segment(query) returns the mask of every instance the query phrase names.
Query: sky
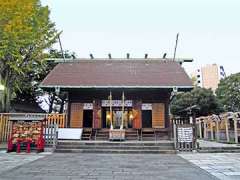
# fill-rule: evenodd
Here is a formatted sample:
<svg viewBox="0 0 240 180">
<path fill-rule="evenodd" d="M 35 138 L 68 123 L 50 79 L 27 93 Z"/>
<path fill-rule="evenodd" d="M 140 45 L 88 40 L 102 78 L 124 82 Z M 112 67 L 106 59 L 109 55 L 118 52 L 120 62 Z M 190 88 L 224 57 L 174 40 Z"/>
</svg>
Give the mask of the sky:
<svg viewBox="0 0 240 180">
<path fill-rule="evenodd" d="M 126 57 L 126 53 L 130 53 L 130 57 L 144 57 L 144 53 L 148 53 L 150 57 L 162 57 L 165 52 L 169 58 L 173 57 L 176 35 L 179 32 L 179 40 L 176 57 L 181 58 L 194 58 L 194 63 L 185 63 L 184 66 L 189 74 L 203 65 L 216 63 L 223 66 L 227 75 L 238 72 L 240 72 L 240 0 L 41 0 L 42 5 L 48 5 L 51 11 L 50 19 L 55 23 L 58 30 L 63 32 L 61 38 L 63 49 L 75 52 L 79 58 L 89 57 L 90 52 L 97 58 L 107 57 L 108 52 L 114 57 L 122 58 Z M 59 48 L 58 43 L 54 47 Z"/>
</svg>

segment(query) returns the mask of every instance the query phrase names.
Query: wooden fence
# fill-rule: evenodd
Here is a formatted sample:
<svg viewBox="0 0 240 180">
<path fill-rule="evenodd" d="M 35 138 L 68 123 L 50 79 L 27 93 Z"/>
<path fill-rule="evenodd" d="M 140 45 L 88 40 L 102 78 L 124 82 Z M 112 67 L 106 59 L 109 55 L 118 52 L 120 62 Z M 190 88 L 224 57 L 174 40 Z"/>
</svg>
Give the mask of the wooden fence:
<svg viewBox="0 0 240 180">
<path fill-rule="evenodd" d="M 47 122 L 46 120 L 47 125 L 50 124 L 57 124 L 59 128 L 66 128 L 67 125 L 65 124 L 67 123 L 66 120 L 66 114 L 48 114 L 46 115 L 47 119 Z"/>
<path fill-rule="evenodd" d="M 11 115 L 22 114 L 29 115 L 34 114 L 38 114 L 36 113 L 1 113 L 0 116 L 0 143 L 5 142 L 7 142 L 10 134 L 11 134 L 11 127 L 12 125 L 10 120 L 9 122 L 9 118 Z M 45 125 L 46 127 L 50 125 L 51 124 L 57 124 L 59 128 L 66 128 L 66 114 L 45 114 L 46 116 L 46 120 Z"/>
<path fill-rule="evenodd" d="M 198 136 L 201 140 L 201 138 L 208 140 L 220 142 L 237 143 L 239 143 L 240 133 L 240 112 L 233 113 L 231 112 L 227 112 L 229 113 L 224 113 L 220 115 L 214 115 L 202 117 L 197 118 L 197 128 Z"/>
<path fill-rule="evenodd" d="M 7 142 L 8 138 L 8 137 L 11 133 L 11 126 L 12 124 L 10 120 L 9 122 L 9 114 L 0 114 L 0 143 L 3 142 Z"/>
</svg>

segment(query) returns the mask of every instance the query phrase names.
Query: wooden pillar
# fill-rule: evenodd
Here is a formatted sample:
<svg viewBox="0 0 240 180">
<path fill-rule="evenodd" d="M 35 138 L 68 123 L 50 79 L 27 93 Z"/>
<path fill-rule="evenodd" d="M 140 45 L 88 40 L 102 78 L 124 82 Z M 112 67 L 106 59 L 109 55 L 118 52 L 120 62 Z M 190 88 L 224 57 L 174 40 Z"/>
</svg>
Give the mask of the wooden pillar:
<svg viewBox="0 0 240 180">
<path fill-rule="evenodd" d="M 96 100 L 93 101 L 93 128 L 96 129 L 100 129 L 102 127 L 101 114 L 101 100 L 96 99 Z"/>
<path fill-rule="evenodd" d="M 165 128 L 167 128 L 171 127 L 170 116 L 171 112 L 170 114 L 170 107 L 169 103 L 170 105 L 170 101 L 171 100 L 167 99 L 164 104 L 165 104 L 165 109 L 164 107 L 165 111 L 165 118 L 164 116 L 165 120 Z"/>
<path fill-rule="evenodd" d="M 228 117 L 225 117 L 225 126 L 226 136 L 227 142 L 230 142 L 229 134 L 228 123 Z"/>
<path fill-rule="evenodd" d="M 124 90 L 122 93 L 122 116 L 120 129 L 123 129 L 124 125 L 124 109 L 125 101 Z"/>
<path fill-rule="evenodd" d="M 234 131 L 235 139 L 235 143 L 238 144 L 238 132 L 237 123 L 237 119 L 234 114 L 234 120 L 233 118 L 234 122 Z"/>
</svg>

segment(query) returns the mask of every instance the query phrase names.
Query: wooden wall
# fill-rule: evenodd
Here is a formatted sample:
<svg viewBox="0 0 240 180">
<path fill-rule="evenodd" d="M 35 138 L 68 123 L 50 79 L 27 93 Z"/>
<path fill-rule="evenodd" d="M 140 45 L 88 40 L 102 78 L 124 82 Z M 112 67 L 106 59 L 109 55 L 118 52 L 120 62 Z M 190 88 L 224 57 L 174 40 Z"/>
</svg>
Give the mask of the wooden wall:
<svg viewBox="0 0 240 180">
<path fill-rule="evenodd" d="M 152 106 L 152 127 L 155 128 L 165 128 L 165 104 L 163 103 L 153 103 Z"/>
<path fill-rule="evenodd" d="M 83 126 L 83 103 L 71 103 L 70 108 L 71 109 L 70 114 L 70 127 L 73 128 L 82 128 Z"/>
<path fill-rule="evenodd" d="M 133 100 L 133 114 L 135 118 L 133 120 L 133 128 L 142 128 L 141 109 L 141 103 L 149 103 L 153 104 L 152 123 L 153 127 L 160 127 L 167 128 L 170 126 L 169 113 L 168 109 L 169 105 L 169 100 L 171 92 L 170 89 L 144 89 L 140 90 L 134 89 L 127 89 L 129 90 L 124 89 L 126 99 Z M 102 99 L 108 99 L 110 89 L 86 89 L 76 90 L 72 89 L 69 93 L 69 99 L 68 127 L 72 127 L 72 124 L 76 124 L 74 122 L 71 123 L 72 117 L 71 119 L 72 113 L 77 115 L 77 112 L 71 112 L 71 104 L 86 103 L 94 103 L 93 118 L 93 128 L 101 128 L 102 126 L 101 108 L 99 104 Z M 113 99 L 121 99 L 123 89 L 112 90 Z M 75 118 L 73 118 L 73 122 L 74 121 Z"/>
</svg>

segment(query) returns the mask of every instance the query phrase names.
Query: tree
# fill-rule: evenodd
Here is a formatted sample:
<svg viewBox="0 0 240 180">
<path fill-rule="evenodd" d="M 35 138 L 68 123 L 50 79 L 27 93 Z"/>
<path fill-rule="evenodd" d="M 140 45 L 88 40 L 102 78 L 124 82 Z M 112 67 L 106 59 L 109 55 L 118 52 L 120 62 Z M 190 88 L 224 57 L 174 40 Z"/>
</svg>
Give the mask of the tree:
<svg viewBox="0 0 240 180">
<path fill-rule="evenodd" d="M 0 75 L 1 83 L 5 86 L 5 90 L 3 96 L 2 103 L 3 107 L 3 111 L 8 111 L 10 106 L 10 100 L 13 98 L 16 91 L 21 91 L 23 88 L 24 80 L 30 73 L 34 71 L 38 71 L 38 67 L 41 67 L 43 62 L 44 57 L 45 59 L 44 50 L 48 48 L 54 43 L 56 39 L 58 34 L 53 23 L 49 19 L 49 11 L 48 7 L 43 7 L 39 0 L 27 0 L 23 1 L 15 0 L 0 0 L 0 68 L 1 70 Z"/>
<path fill-rule="evenodd" d="M 188 112 L 184 111 L 185 109 L 195 105 L 199 108 L 196 112 L 196 115 L 199 116 L 203 116 L 208 115 L 213 113 L 217 113 L 221 112 L 221 107 L 211 89 L 200 88 L 198 87 L 196 88 L 194 88 L 191 92 L 181 93 L 177 94 L 174 98 L 171 103 L 171 113 L 174 115 L 186 115 L 187 113 Z"/>
<path fill-rule="evenodd" d="M 42 94 L 41 93 L 41 97 L 44 93 L 45 97 L 45 98 L 40 97 L 38 93 L 38 102 L 40 103 L 45 102 L 43 103 L 47 104 L 48 108 L 47 112 L 49 113 L 56 112 L 63 113 L 64 109 L 64 107 L 67 97 L 66 93 L 61 92 L 60 94 L 56 94 L 55 91 L 51 91 L 45 92 L 41 90 L 40 90 Z M 56 64 L 54 61 L 48 61 L 46 68 L 49 68 L 46 70 L 42 72 L 41 77 L 39 80 L 39 84 L 47 75 L 53 68 Z M 49 51 L 48 58 L 63 58 L 62 52 L 55 49 L 52 49 Z M 72 59 L 76 59 L 76 55 L 75 52 L 71 52 L 67 50 L 63 52 L 64 56 L 67 60 Z"/>
<path fill-rule="evenodd" d="M 47 111 L 50 113 L 54 111 L 56 111 L 60 113 L 62 113 L 66 98 L 66 94 L 62 94 L 56 95 L 55 91 L 51 92 L 46 92 L 42 90 L 39 86 L 40 84 L 50 71 L 55 67 L 57 63 L 55 61 L 45 60 L 40 67 L 35 67 L 33 71 L 28 74 L 24 79 L 24 84 L 20 91 L 16 91 L 16 96 L 13 100 L 13 103 L 24 102 L 29 102 L 33 103 L 33 104 L 37 102 L 41 104 L 42 103 L 46 104 L 49 108 Z M 48 53 L 46 53 L 46 57 L 49 58 L 62 58 L 62 52 L 57 50 L 58 49 L 50 49 Z M 67 50 L 63 52 L 66 59 L 75 59 L 76 57 L 75 53 Z M 54 108 L 58 106 L 60 107 L 58 108 Z"/>
<path fill-rule="evenodd" d="M 225 111 L 231 111 L 233 112 L 240 111 L 240 73 L 235 73 L 237 74 L 233 74 L 220 81 L 220 82 L 216 91 L 217 98 L 218 98 L 221 104 L 223 104 L 223 107 Z"/>
</svg>

